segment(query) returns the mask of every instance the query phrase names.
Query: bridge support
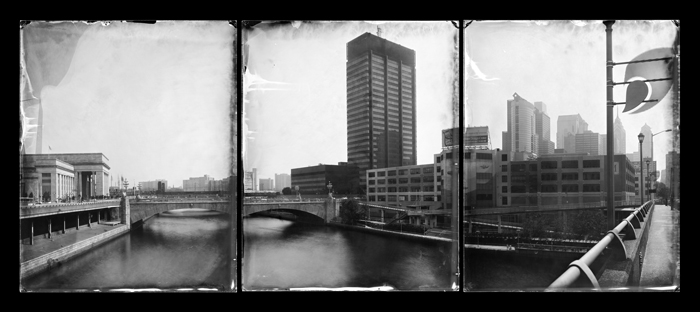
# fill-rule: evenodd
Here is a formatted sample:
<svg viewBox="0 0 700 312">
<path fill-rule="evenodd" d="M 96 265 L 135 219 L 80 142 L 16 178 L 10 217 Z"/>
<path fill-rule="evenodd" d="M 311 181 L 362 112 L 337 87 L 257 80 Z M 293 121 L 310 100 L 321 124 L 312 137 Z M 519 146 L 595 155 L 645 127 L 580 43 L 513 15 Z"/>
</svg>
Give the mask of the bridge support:
<svg viewBox="0 0 700 312">
<path fill-rule="evenodd" d="M 131 223 L 130 218 L 130 207 L 128 198 L 127 198 L 125 193 L 124 192 L 120 202 L 119 213 L 120 219 L 120 223 L 126 225 L 128 230 L 130 228 Z"/>
</svg>

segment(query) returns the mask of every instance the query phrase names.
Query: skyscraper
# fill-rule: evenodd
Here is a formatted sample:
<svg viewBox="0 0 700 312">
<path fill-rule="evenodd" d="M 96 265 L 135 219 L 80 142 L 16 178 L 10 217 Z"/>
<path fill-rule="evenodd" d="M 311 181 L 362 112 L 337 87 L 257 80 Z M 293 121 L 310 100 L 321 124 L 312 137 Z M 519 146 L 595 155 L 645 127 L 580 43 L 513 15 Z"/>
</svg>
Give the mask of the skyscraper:
<svg viewBox="0 0 700 312">
<path fill-rule="evenodd" d="M 514 92 L 512 100 L 507 100 L 507 109 L 508 131 L 503 132 L 503 150 L 507 152 L 511 151 L 541 154 L 549 154 L 554 152 L 553 142 L 549 140 L 550 132 L 550 119 L 546 112 L 546 107 L 544 103 L 536 101 L 534 105 L 518 95 Z"/>
<path fill-rule="evenodd" d="M 283 173 L 281 174 L 275 174 L 275 190 L 280 192 L 286 187 L 291 187 L 291 177 L 289 174 Z"/>
<path fill-rule="evenodd" d="M 626 154 L 626 132 L 618 115 L 614 123 L 614 154 Z"/>
<path fill-rule="evenodd" d="M 644 134 L 644 140 L 642 144 L 642 157 L 645 158 L 651 158 L 653 161 L 653 147 L 652 132 L 650 126 L 648 126 L 645 122 L 645 124 L 641 129 L 641 133 Z"/>
<path fill-rule="evenodd" d="M 600 134 L 588 130 L 583 133 L 578 133 L 574 136 L 575 140 L 575 146 L 574 153 L 587 153 L 592 156 L 597 156 L 599 151 L 599 142 Z"/>
<path fill-rule="evenodd" d="M 346 79 L 347 83 L 347 125 L 348 163 L 358 166 L 360 170 L 360 184 L 364 186 L 366 169 L 382 168 L 416 164 L 415 85 L 416 72 L 415 67 L 415 51 L 369 33 L 365 33 L 347 43 Z"/>
<path fill-rule="evenodd" d="M 568 153 L 574 153 L 576 149 L 575 136 L 576 134 L 583 133 L 588 130 L 588 125 L 581 117 L 579 113 L 575 115 L 562 115 L 558 117 L 557 124 L 557 140 L 556 144 L 558 149 L 564 149 Z"/>
</svg>

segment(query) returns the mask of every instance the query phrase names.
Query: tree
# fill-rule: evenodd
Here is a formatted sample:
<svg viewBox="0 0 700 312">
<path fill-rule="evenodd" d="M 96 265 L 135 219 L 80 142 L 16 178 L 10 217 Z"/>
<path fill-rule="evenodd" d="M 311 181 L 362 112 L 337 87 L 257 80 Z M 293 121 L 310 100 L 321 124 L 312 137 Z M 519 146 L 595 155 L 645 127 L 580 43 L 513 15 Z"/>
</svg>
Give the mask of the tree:
<svg viewBox="0 0 700 312">
<path fill-rule="evenodd" d="M 590 238 L 599 239 L 601 233 L 607 232 L 607 219 L 603 212 L 599 210 L 586 210 L 588 211 L 571 212 L 568 221 L 571 231 L 575 234 L 582 236 L 586 240 Z"/>
<path fill-rule="evenodd" d="M 365 207 L 360 205 L 356 200 L 351 199 L 347 199 L 342 201 L 339 211 L 341 223 L 346 224 L 354 224 L 361 220 L 365 220 L 367 216 L 367 211 Z"/>
<path fill-rule="evenodd" d="M 666 199 L 670 198 L 670 189 L 663 183 L 658 183 L 656 197 L 662 199 Z"/>
<path fill-rule="evenodd" d="M 292 191 L 290 187 L 286 187 L 282 189 L 282 194 L 285 195 L 292 195 Z"/>
</svg>

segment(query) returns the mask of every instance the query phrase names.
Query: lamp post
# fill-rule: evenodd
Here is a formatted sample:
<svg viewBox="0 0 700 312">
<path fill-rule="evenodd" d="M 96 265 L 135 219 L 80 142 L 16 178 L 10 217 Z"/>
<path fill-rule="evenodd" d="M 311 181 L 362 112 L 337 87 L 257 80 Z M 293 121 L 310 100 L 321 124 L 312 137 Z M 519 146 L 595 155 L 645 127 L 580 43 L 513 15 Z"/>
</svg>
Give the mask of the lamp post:
<svg viewBox="0 0 700 312">
<path fill-rule="evenodd" d="M 331 198 L 332 198 L 332 194 L 331 192 L 332 186 L 332 182 L 331 184 L 330 180 L 327 186 L 327 187 L 329 191 L 328 197 Z"/>
<path fill-rule="evenodd" d="M 639 144 L 639 148 L 640 160 L 639 165 L 640 163 L 640 179 L 639 190 L 641 202 L 640 206 L 644 204 L 644 196 L 643 192 L 644 188 L 643 169 L 642 161 L 643 157 L 642 149 L 642 145 L 644 138 L 644 134 L 640 132 L 638 136 Z"/>
</svg>

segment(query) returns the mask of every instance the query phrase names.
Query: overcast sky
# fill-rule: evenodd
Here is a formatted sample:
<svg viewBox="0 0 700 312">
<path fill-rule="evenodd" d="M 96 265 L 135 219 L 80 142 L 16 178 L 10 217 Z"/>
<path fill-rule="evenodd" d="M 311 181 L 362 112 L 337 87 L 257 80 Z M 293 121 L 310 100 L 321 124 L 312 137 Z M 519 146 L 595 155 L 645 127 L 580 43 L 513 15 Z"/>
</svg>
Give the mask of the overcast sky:
<svg viewBox="0 0 700 312">
<path fill-rule="evenodd" d="M 101 152 L 108 158 L 114 182 L 119 174 L 132 182 L 166 179 L 170 186 L 182 186 L 182 180 L 207 174 L 217 179 L 229 176 L 230 107 L 233 70 L 235 29 L 226 22 L 159 22 L 153 25 L 115 22 L 105 26 L 100 23 L 88 25 L 82 22 L 52 23 L 33 22 L 23 29 L 25 59 L 35 100 L 26 102 L 25 109 L 29 117 L 36 117 L 36 102 L 43 106 L 43 153 L 84 153 Z M 25 140 L 32 141 L 31 132 Z"/>
<path fill-rule="evenodd" d="M 246 144 L 243 157 L 246 172 L 257 167 L 258 178 L 274 178 L 274 174 L 285 173 L 290 174 L 292 168 L 347 162 L 346 77 L 346 43 L 366 32 L 377 35 L 377 24 L 358 22 L 317 22 L 311 23 L 277 24 L 263 23 L 244 31 L 246 37 L 247 74 L 244 83 Z M 458 81 L 458 30 L 449 22 L 416 22 L 400 23 L 380 23 L 381 37 L 416 51 L 417 164 L 432 163 L 433 155 L 441 150 L 441 130 L 458 125 L 458 116 L 452 111 L 458 100 Z"/>
<path fill-rule="evenodd" d="M 467 72 L 467 116 L 464 121 L 470 126 L 489 126 L 493 147 L 502 148 L 502 131 L 507 131 L 506 114 L 506 104 L 515 92 L 530 102 L 541 101 L 545 103 L 550 120 L 550 140 L 556 144 L 557 118 L 561 115 L 579 114 L 589 125 L 590 131 L 606 134 L 606 52 L 605 27 L 601 21 L 579 22 L 565 21 L 543 22 L 521 21 L 474 21 L 465 31 L 466 62 L 469 66 Z M 617 21 L 613 26 L 613 62 L 629 61 L 645 51 L 656 48 L 671 47 L 676 34 L 676 26 L 670 21 Z M 639 150 L 637 137 L 643 125 L 648 124 L 655 133 L 672 127 L 670 95 L 652 109 L 637 114 L 623 113 L 624 105 L 615 106 L 615 117 L 619 109 L 621 120 L 626 131 L 626 152 L 631 153 Z M 671 133 L 664 133 L 654 137 L 654 158 L 657 162 L 658 170 L 665 169 L 665 156 L 671 149 Z M 624 102 L 626 86 L 615 86 L 614 91 L 614 102 Z M 614 82 L 624 81 L 625 66 L 614 66 Z"/>
</svg>

